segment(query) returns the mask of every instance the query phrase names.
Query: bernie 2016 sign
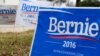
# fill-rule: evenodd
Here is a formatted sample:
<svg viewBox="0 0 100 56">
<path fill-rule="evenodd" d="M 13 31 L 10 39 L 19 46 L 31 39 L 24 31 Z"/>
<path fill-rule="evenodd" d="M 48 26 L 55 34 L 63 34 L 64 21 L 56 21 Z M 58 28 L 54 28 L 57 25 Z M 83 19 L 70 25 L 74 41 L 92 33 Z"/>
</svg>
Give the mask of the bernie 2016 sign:
<svg viewBox="0 0 100 56">
<path fill-rule="evenodd" d="M 33 45 L 31 51 L 30 56 L 100 56 L 100 9 L 90 8 L 85 9 L 87 8 L 41 8 L 39 14 L 37 28 L 35 34 L 34 40 L 32 44 Z"/>
<path fill-rule="evenodd" d="M 21 26 L 30 27 L 34 26 L 35 22 L 34 22 L 37 18 L 38 11 L 38 7 L 34 5 L 37 4 L 32 1 L 28 0 L 20 0 L 20 2 L 17 15 L 16 18 L 16 23 L 14 23 L 18 26 Z"/>
</svg>

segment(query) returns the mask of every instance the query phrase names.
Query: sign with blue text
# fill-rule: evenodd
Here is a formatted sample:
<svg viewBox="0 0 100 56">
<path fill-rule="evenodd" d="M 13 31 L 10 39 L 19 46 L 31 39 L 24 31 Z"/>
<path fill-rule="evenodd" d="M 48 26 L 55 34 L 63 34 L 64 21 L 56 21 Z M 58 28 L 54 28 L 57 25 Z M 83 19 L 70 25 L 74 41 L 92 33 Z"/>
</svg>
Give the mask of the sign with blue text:
<svg viewBox="0 0 100 56">
<path fill-rule="evenodd" d="M 33 42 L 32 41 L 32 46 L 30 54 L 30 56 L 100 56 L 100 9 L 94 8 L 40 8 L 38 20 L 37 26 Z"/>
<path fill-rule="evenodd" d="M 8 25 L 15 24 L 15 20 L 16 16 L 17 6 L 13 5 L 1 5 L 0 8 L 0 25 Z"/>
<path fill-rule="evenodd" d="M 32 1 L 28 0 L 21 0 L 19 6 L 18 11 L 16 17 L 16 23 L 14 23 L 18 26 L 24 26 L 28 27 L 26 26 L 30 27 L 34 26 L 36 19 L 37 21 L 38 11 L 38 6 L 36 6 L 36 3 Z"/>
</svg>

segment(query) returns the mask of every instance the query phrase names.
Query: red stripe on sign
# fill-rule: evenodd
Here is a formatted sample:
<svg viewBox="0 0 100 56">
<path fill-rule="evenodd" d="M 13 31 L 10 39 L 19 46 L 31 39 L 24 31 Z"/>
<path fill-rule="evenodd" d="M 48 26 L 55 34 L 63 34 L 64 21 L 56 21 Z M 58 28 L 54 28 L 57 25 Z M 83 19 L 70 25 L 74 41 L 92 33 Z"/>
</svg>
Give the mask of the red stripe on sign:
<svg viewBox="0 0 100 56">
<path fill-rule="evenodd" d="M 79 37 L 81 36 L 49 36 L 50 38 L 59 39 L 76 39 L 89 40 L 95 42 L 96 42 L 98 41 L 91 38 L 81 37 L 83 36 Z"/>
</svg>

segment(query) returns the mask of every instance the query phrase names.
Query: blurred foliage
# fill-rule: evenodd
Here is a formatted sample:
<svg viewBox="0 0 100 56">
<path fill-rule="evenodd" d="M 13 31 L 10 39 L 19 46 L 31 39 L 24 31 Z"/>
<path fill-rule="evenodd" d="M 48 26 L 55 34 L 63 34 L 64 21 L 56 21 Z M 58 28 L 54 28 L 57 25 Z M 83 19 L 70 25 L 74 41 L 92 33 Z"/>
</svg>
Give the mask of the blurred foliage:
<svg viewBox="0 0 100 56">
<path fill-rule="evenodd" d="M 46 0 L 49 1 L 55 1 L 66 2 L 66 0 Z"/>
<path fill-rule="evenodd" d="M 52 0 L 46 0 L 49 1 L 54 1 Z"/>
<path fill-rule="evenodd" d="M 100 5 L 100 1 L 96 0 L 84 0 L 83 2 L 79 2 L 77 6 L 78 6 L 81 7 L 79 6 L 86 7 L 99 7 Z"/>
</svg>

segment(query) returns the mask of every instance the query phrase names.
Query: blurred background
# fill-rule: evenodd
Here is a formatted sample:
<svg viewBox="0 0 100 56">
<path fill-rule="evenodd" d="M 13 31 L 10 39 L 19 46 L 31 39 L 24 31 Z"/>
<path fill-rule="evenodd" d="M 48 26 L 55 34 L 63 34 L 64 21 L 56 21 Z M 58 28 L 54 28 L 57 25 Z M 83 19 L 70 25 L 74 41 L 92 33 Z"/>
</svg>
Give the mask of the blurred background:
<svg viewBox="0 0 100 56">
<path fill-rule="evenodd" d="M 0 24 L 3 25 L 7 24 L 7 25 L 12 25 L 15 24 L 16 13 L 17 13 L 17 10 L 20 0 L 0 0 Z M 53 6 L 53 7 L 99 7 L 100 6 L 100 0 L 34 0 L 34 1 L 37 1 L 37 4 L 42 4 L 42 6 L 45 6 L 45 4 L 48 4 L 48 5 L 46 5 L 46 6 Z M 13 13 L 10 13 L 11 11 L 13 11 Z M 6 12 L 5 14 L 4 12 Z M 3 11 L 6 10 L 6 11 Z M 33 1 L 33 0 L 32 0 Z"/>
<path fill-rule="evenodd" d="M 54 3 L 58 4 L 56 3 L 62 4 L 60 3 L 64 4 L 66 4 L 61 6 L 65 6 L 69 7 L 67 6 L 72 7 L 74 6 L 79 7 L 99 7 L 100 5 L 100 0 L 38 0 L 39 1 L 46 1 Z M 36 0 L 36 1 L 37 1 L 37 0 Z"/>
<path fill-rule="evenodd" d="M 59 2 L 57 3 L 61 2 L 59 3 L 65 3 L 67 7 L 68 6 L 72 6 L 70 5 L 74 3 L 77 4 L 73 6 L 90 6 L 88 7 L 93 6 L 97 6 L 95 7 L 100 6 L 100 0 L 33 0 L 36 1 L 45 1 L 55 3 Z M 17 6 L 20 0 L 0 0 L 0 5 L 13 5 Z"/>
</svg>

